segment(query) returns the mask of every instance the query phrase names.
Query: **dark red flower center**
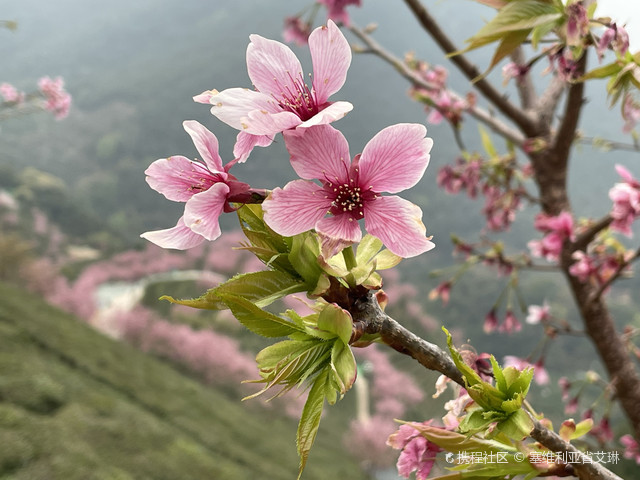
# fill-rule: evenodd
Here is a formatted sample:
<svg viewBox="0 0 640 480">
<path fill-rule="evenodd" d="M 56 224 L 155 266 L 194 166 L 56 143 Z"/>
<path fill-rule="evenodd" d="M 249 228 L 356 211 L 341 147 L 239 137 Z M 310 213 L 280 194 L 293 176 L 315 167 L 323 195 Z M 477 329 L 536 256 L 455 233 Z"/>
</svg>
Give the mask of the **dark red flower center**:
<svg viewBox="0 0 640 480">
<path fill-rule="evenodd" d="M 311 118 L 319 112 L 319 107 L 317 103 L 314 91 L 307 86 L 301 73 L 296 80 L 289 74 L 290 83 L 281 87 L 280 98 L 274 97 L 280 107 L 297 115 L 301 120 L 305 121 Z"/>
</svg>

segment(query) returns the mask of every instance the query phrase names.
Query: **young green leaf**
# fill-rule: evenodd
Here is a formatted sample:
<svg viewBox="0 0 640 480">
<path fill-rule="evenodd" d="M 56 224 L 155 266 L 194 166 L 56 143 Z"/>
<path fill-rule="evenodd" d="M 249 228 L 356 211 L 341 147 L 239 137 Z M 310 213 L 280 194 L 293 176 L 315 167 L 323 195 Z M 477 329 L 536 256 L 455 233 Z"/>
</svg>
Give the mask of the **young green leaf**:
<svg viewBox="0 0 640 480">
<path fill-rule="evenodd" d="M 316 438 L 321 419 L 324 404 L 326 383 L 328 383 L 329 375 L 329 369 L 324 369 L 315 379 L 307 397 L 299 423 L 297 433 L 297 448 L 300 459 L 300 465 L 298 479 L 299 480 L 306 465 L 310 451 Z"/>
</svg>

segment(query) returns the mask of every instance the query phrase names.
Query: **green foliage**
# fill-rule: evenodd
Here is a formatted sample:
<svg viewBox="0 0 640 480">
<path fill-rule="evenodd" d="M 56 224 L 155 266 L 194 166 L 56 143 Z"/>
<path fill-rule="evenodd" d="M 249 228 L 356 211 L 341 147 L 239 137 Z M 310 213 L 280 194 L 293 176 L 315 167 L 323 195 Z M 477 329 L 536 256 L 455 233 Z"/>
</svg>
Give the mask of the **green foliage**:
<svg viewBox="0 0 640 480">
<path fill-rule="evenodd" d="M 186 377 L 171 366 L 134 349 L 105 337 L 66 314 L 15 288 L 0 283 L 0 446 L 0 478 L 19 480 L 153 479 L 160 480 L 218 478 L 229 480 L 253 478 L 289 479 L 299 460 L 288 442 L 296 428 L 294 423 L 272 410 L 268 423 L 264 421 L 264 412 L 238 405 L 236 400 Z M 319 480 L 327 478 L 365 479 L 357 464 L 343 454 L 338 432 L 326 430 L 305 470 L 305 478 Z"/>
<path fill-rule="evenodd" d="M 508 56 L 532 34 L 534 38 L 539 39 L 544 34 L 560 25 L 564 18 L 564 8 L 561 2 L 557 1 L 537 0 L 518 0 L 507 3 L 499 9 L 495 17 L 466 42 L 470 43 L 465 49 L 454 54 L 461 54 L 494 42 L 499 42 L 498 46 L 488 68 L 487 73 L 504 58 Z M 497 4 L 493 6 L 501 6 Z"/>
<path fill-rule="evenodd" d="M 481 378 L 478 373 L 465 363 L 461 355 L 453 345 L 451 336 L 447 330 L 443 327 L 446 334 L 449 348 L 454 362 L 464 377 L 468 394 L 478 406 L 469 411 L 459 426 L 461 432 L 473 434 L 483 431 L 492 435 L 502 433 L 513 440 L 522 440 L 534 429 L 533 421 L 527 412 L 523 410 L 522 406 L 528 392 L 533 376 L 533 368 L 528 368 L 521 372 L 513 367 L 501 368 L 492 355 L 491 362 L 496 385 L 492 385 Z M 495 422 L 495 429 L 493 434 L 488 430 Z"/>
</svg>

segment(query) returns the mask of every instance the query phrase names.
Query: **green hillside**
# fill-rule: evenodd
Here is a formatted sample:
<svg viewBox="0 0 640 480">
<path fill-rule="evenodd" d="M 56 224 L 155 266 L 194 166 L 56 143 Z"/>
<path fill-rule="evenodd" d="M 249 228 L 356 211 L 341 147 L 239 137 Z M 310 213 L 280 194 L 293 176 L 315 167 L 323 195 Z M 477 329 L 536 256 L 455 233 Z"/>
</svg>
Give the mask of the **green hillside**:
<svg viewBox="0 0 640 480">
<path fill-rule="evenodd" d="M 296 477 L 298 461 L 295 451 L 295 422 L 250 402 L 242 404 L 181 374 L 170 365 L 101 335 L 72 317 L 11 286 L 0 284 L 0 480 L 77 479 L 162 479 L 173 480 L 204 479 L 292 479 Z M 341 439 L 330 431 L 321 431 L 304 475 L 305 479 L 347 478 L 356 480 L 366 478 L 343 450 Z"/>
</svg>

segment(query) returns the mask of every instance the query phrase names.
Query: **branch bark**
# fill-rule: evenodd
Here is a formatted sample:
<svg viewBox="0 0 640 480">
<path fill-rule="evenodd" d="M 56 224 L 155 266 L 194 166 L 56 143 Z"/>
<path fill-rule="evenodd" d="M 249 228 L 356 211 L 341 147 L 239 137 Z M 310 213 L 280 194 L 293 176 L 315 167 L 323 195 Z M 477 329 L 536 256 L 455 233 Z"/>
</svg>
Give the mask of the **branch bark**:
<svg viewBox="0 0 640 480">
<path fill-rule="evenodd" d="M 537 131 L 535 123 L 524 111 L 513 104 L 484 77 L 474 82 L 474 87 L 501 112 L 512 121 L 529 137 L 535 137 Z M 407 5 L 421 25 L 431 36 L 441 49 L 447 54 L 451 54 L 459 50 L 430 15 L 419 0 L 404 0 Z M 451 57 L 451 62 L 458 67 L 467 78 L 472 81 L 478 78 L 481 74 L 477 67 L 467 60 L 464 55 L 459 54 Z"/>
<path fill-rule="evenodd" d="M 385 49 L 369 35 L 359 28 L 354 25 L 349 27 L 351 32 L 365 44 L 367 48 L 366 52 L 371 53 L 376 55 L 389 64 L 402 76 L 415 86 L 435 91 L 441 89 L 436 85 L 432 84 L 422 78 L 413 71 L 400 59 Z M 525 136 L 516 129 L 509 126 L 495 117 L 485 110 L 477 106 L 473 105 L 467 109 L 468 113 L 474 118 L 484 124 L 493 131 L 518 146 L 524 144 Z M 446 90 L 452 98 L 466 102 L 461 95 L 451 90 Z"/>
<path fill-rule="evenodd" d="M 365 332 L 373 334 L 379 334 L 384 342 L 397 351 L 413 358 L 428 369 L 439 372 L 465 388 L 464 378 L 453 362 L 448 353 L 431 343 L 415 335 L 381 310 L 374 295 L 371 293 L 355 302 L 350 311 L 355 322 L 363 323 Z M 623 480 L 596 462 L 589 462 L 584 454 L 553 432 L 544 427 L 540 422 L 534 419 L 534 428 L 530 434 L 532 438 L 553 452 L 559 453 L 578 461 L 570 464 L 581 480 Z"/>
</svg>

